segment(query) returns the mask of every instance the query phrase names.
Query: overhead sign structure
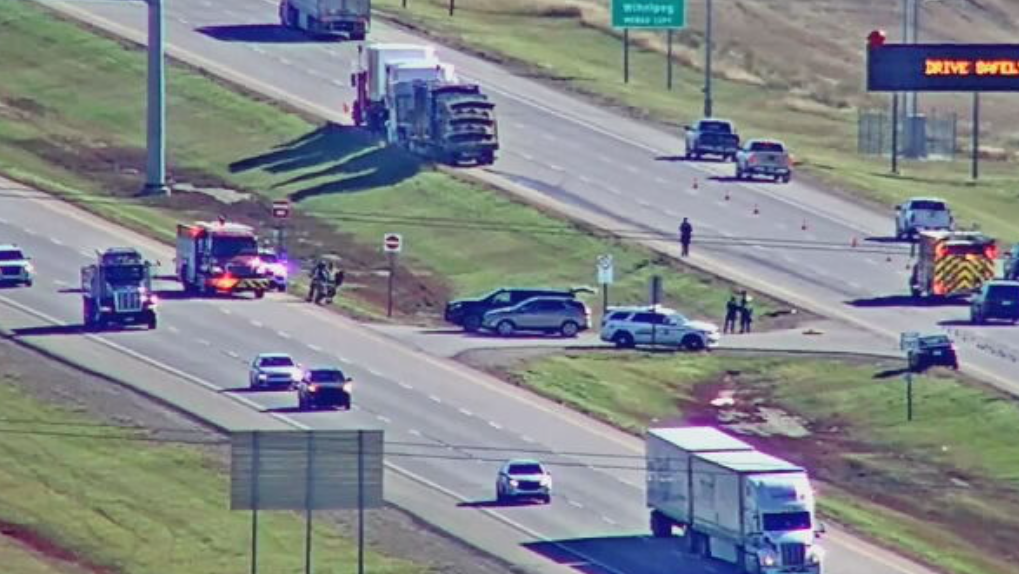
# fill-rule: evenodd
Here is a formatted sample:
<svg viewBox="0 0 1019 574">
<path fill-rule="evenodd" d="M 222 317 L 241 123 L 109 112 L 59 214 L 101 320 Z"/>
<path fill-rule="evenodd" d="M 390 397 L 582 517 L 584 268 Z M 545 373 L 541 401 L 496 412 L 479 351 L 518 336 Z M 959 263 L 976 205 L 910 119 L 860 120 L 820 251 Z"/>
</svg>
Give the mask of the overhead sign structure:
<svg viewBox="0 0 1019 574">
<path fill-rule="evenodd" d="M 871 39 L 867 55 L 867 91 L 902 92 L 924 91 L 931 92 L 1004 92 L 1019 91 L 1019 44 L 886 44 Z"/>
<path fill-rule="evenodd" d="M 291 213 L 291 205 L 289 200 L 275 200 L 272 204 L 272 217 L 276 219 L 286 219 L 290 217 Z"/>
<path fill-rule="evenodd" d="M 686 0 L 612 0 L 612 27 L 624 29 L 681 29 L 686 27 Z"/>
<path fill-rule="evenodd" d="M 614 281 L 614 262 L 611 254 L 598 255 L 596 266 L 598 283 L 602 285 L 611 285 Z"/>
<path fill-rule="evenodd" d="M 383 431 L 379 430 L 306 431 L 260 431 L 234 433 L 231 438 L 231 510 L 314 510 L 363 508 L 377 508 L 383 504 Z"/>
<path fill-rule="evenodd" d="M 402 237 L 400 234 L 390 233 L 384 234 L 383 243 L 383 248 L 386 253 L 398 253 L 402 251 Z"/>
</svg>

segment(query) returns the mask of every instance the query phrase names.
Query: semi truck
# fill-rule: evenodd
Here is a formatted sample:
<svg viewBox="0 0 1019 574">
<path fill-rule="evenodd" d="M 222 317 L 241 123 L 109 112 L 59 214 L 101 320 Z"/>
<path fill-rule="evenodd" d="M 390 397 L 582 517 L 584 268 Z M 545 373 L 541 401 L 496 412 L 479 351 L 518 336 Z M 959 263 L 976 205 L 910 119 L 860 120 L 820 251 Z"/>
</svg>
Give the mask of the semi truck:
<svg viewBox="0 0 1019 574">
<path fill-rule="evenodd" d="M 466 163 L 485 165 L 493 163 L 498 145 L 498 133 L 494 105 L 477 85 L 463 83 L 457 78 L 453 66 L 437 59 L 432 46 L 405 44 L 370 44 L 362 53 L 362 68 L 351 77 L 356 94 L 353 110 L 354 123 L 385 136 L 388 145 L 398 145 L 413 153 L 434 161 L 455 165 Z"/>
<path fill-rule="evenodd" d="M 371 0 L 281 0 L 279 7 L 279 17 L 282 26 L 300 30 L 315 35 L 336 35 L 345 34 L 350 40 L 357 41 L 364 40 L 370 28 L 371 18 Z"/>
<path fill-rule="evenodd" d="M 137 250 L 130 248 L 111 248 L 97 255 L 97 262 L 81 268 L 80 275 L 83 304 L 83 323 L 85 330 L 91 331 L 113 325 L 144 325 L 153 330 L 157 325 L 156 305 L 158 297 L 152 292 L 151 279 L 151 265 Z"/>
<path fill-rule="evenodd" d="M 969 231 L 921 230 L 917 235 L 917 256 L 910 279 L 910 289 L 913 297 L 948 297 L 970 295 L 980 290 L 984 282 L 995 278 L 997 267 L 998 249 L 996 240 L 979 232 Z"/>
<path fill-rule="evenodd" d="M 681 528 L 691 553 L 732 563 L 747 574 L 822 573 L 823 551 L 816 541 L 822 529 L 816 519 L 814 494 L 807 473 L 803 468 L 753 449 L 750 445 L 714 429 L 699 427 L 651 429 L 646 442 L 647 472 L 647 505 L 650 509 L 652 534 L 657 537 L 669 537 L 677 526 Z"/>
<path fill-rule="evenodd" d="M 256 298 L 261 298 L 274 286 L 274 275 L 260 260 L 257 234 L 250 226 L 229 222 L 221 219 L 217 222 L 200 222 L 178 225 L 176 243 L 176 273 L 186 292 L 198 294 L 233 294 L 245 292 L 253 293 Z"/>
</svg>

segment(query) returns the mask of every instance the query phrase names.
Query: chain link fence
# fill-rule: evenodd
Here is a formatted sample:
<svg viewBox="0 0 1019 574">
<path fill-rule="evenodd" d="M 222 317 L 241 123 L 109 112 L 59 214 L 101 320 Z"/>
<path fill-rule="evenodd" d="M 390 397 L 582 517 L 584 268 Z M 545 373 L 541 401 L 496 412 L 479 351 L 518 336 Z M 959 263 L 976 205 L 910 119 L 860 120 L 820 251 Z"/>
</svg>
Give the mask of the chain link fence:
<svg viewBox="0 0 1019 574">
<path fill-rule="evenodd" d="M 897 145 L 900 156 L 920 159 L 953 160 L 957 151 L 957 114 L 950 112 L 940 112 L 934 110 L 928 114 L 920 114 L 910 117 L 900 114 Z M 858 114 L 858 153 L 862 155 L 890 155 L 893 141 L 892 132 L 894 122 L 890 111 L 885 109 L 859 109 Z"/>
</svg>

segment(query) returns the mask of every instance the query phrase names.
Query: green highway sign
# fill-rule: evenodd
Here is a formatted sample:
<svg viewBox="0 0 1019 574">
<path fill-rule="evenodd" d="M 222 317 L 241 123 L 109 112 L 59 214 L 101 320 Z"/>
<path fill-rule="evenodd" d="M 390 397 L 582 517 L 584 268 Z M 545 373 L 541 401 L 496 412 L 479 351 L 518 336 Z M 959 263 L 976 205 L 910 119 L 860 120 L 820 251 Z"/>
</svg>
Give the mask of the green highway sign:
<svg viewBox="0 0 1019 574">
<path fill-rule="evenodd" d="M 680 29 L 686 27 L 686 0 L 612 0 L 612 27 L 616 28 L 631 29 L 635 28 L 644 29 Z"/>
</svg>

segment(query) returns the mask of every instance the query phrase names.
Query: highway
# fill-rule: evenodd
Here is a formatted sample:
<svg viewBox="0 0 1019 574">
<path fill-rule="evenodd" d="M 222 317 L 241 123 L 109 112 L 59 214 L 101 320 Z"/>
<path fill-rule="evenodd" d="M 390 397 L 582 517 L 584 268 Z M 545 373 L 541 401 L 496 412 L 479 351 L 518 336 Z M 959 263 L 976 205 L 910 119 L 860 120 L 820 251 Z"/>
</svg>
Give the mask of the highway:
<svg viewBox="0 0 1019 574">
<path fill-rule="evenodd" d="M 732 164 L 688 163 L 674 159 L 682 153 L 681 138 L 591 105 L 474 57 L 441 48 L 440 57 L 455 64 L 460 75 L 481 83 L 497 102 L 503 148 L 499 161 L 483 176 L 525 188 L 578 212 L 594 212 L 619 225 L 672 234 L 684 215 L 695 223 L 697 239 L 715 238 L 715 245 L 695 246 L 691 262 L 811 309 L 863 326 L 883 338 L 896 340 L 901 332 L 950 330 L 957 340 L 965 369 L 1017 395 L 1019 384 L 1011 375 L 1019 362 L 1019 330 L 964 325 L 969 310 L 956 306 L 913 306 L 906 302 L 908 247 L 865 244 L 866 237 L 885 237 L 893 232 L 893 215 L 874 212 L 796 181 L 789 185 L 732 182 Z M 276 27 L 276 3 L 271 0 L 174 0 L 165 9 L 170 54 L 331 120 L 341 120 L 343 104 L 353 102 L 348 77 L 356 59 L 356 43 L 316 42 Z M 146 13 L 140 4 L 92 3 L 55 3 L 60 9 L 117 33 L 142 40 Z M 738 237 L 830 244 L 824 249 L 777 248 L 764 245 L 732 245 Z M 422 42 L 414 37 L 376 20 L 372 40 Z M 895 256 L 866 252 L 875 248 L 896 250 Z M 862 247 L 849 247 L 856 237 Z"/>
<path fill-rule="evenodd" d="M 157 376 L 177 375 L 179 387 L 150 392 L 227 428 L 260 428 L 246 417 L 238 423 L 238 407 L 263 415 L 268 428 L 278 428 L 280 421 L 295 428 L 327 429 L 360 426 L 383 428 L 387 434 L 387 461 L 406 490 L 401 506 L 433 505 L 423 517 L 446 522 L 444 527 L 478 546 L 537 571 L 555 571 L 558 561 L 537 560 L 538 556 L 561 554 L 565 546 L 600 564 L 593 571 L 621 573 L 675 572 L 685 561 L 689 572 L 726 572 L 719 563 L 693 564 L 679 549 L 679 542 L 648 541 L 643 496 L 641 441 L 445 359 L 428 356 L 358 324 L 286 296 L 274 295 L 262 301 L 234 299 L 184 299 L 173 283 L 160 282 L 163 299 L 159 330 L 111 332 L 87 337 L 107 358 L 84 357 L 99 371 L 122 369 L 121 361 L 145 362 Z M 0 237 L 23 246 L 32 255 L 39 276 L 34 288 L 0 290 L 0 318 L 4 328 L 24 339 L 46 345 L 53 352 L 83 353 L 80 323 L 80 296 L 74 293 L 78 268 L 94 256 L 94 250 L 116 245 L 135 245 L 153 259 L 168 263 L 173 254 L 164 247 L 56 201 L 40 199 L 32 192 L 10 192 L 19 186 L 0 182 Z M 340 364 L 355 378 L 355 411 L 295 413 L 295 396 L 286 392 L 251 393 L 246 390 L 246 361 L 260 351 L 288 351 L 304 364 Z M 495 471 L 502 460 L 517 455 L 536 456 L 552 465 L 557 497 L 551 506 L 502 507 L 492 504 Z M 831 573 L 907 574 L 925 571 L 836 530 L 828 534 Z M 153 384 L 147 375 L 134 375 L 141 385 Z"/>
</svg>

